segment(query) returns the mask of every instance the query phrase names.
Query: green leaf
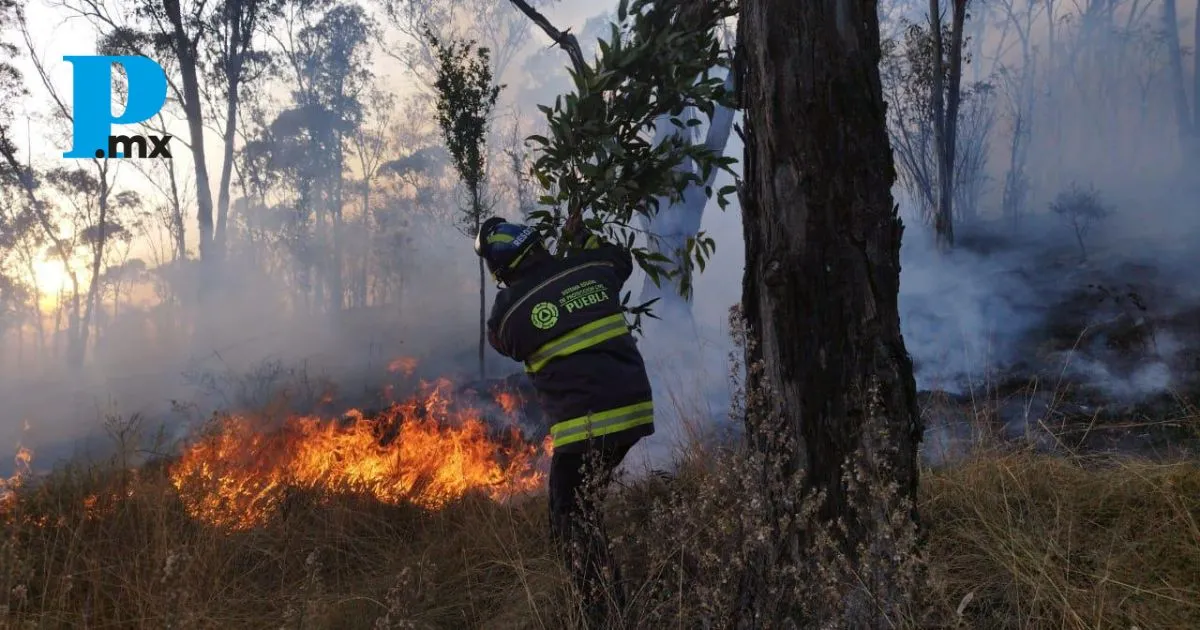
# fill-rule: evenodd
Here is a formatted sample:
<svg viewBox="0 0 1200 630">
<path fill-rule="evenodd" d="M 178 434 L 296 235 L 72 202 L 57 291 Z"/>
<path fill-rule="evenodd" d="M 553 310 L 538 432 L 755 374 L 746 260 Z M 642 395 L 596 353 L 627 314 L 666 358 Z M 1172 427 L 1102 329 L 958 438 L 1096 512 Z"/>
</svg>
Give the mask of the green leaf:
<svg viewBox="0 0 1200 630">
<path fill-rule="evenodd" d="M 654 216 L 660 209 L 660 200 L 678 201 L 688 185 L 700 185 L 710 197 L 713 191 L 699 175 L 730 164 L 701 145 L 691 146 L 688 134 L 671 134 L 659 145 L 652 144 L 654 125 L 672 123 L 677 129 L 694 128 L 703 122 L 697 111 L 710 115 L 723 93 L 724 76 L 717 77 L 714 69 L 728 64 L 728 55 L 716 36 L 722 19 L 736 15 L 734 3 L 717 3 L 703 11 L 703 28 L 684 30 L 672 12 L 682 4 L 634 0 L 619 0 L 616 22 L 610 23 L 608 39 L 599 43 L 597 57 L 579 71 L 569 71 L 573 89 L 555 98 L 554 107 L 538 106 L 546 120 L 546 133 L 535 138 L 533 178 L 545 193 L 539 196 L 539 205 L 554 210 L 537 216 L 548 234 L 556 234 L 565 214 L 587 207 L 589 229 L 602 230 L 612 242 L 622 242 L 654 283 L 677 276 L 688 286 L 693 265 L 704 270 L 708 240 L 689 242 L 688 255 L 676 261 L 642 246 L 646 235 L 631 227 L 636 215 Z M 693 162 L 697 172 L 678 168 L 687 161 Z"/>
</svg>

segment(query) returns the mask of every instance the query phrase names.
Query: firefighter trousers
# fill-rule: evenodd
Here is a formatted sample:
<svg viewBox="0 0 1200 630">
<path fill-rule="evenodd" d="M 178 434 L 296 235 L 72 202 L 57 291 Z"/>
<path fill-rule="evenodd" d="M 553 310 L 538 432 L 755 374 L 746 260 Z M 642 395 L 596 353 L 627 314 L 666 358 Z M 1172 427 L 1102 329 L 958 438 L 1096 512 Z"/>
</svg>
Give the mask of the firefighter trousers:
<svg viewBox="0 0 1200 630">
<path fill-rule="evenodd" d="M 552 459 L 549 480 L 550 523 L 552 537 L 582 598 L 584 617 L 588 628 L 605 628 L 610 620 L 615 621 L 621 617 L 625 600 L 618 567 L 610 552 L 607 537 L 598 508 L 615 471 L 631 448 L 633 443 L 622 443 L 611 440 L 588 440 L 589 448 L 579 453 L 554 452 Z"/>
</svg>

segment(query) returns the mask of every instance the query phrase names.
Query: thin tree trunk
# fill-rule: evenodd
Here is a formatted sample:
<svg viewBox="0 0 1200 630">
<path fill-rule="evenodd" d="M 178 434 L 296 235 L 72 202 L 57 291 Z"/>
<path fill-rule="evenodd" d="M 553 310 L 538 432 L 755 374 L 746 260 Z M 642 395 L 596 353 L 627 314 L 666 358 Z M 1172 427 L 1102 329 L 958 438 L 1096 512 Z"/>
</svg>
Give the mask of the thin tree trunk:
<svg viewBox="0 0 1200 630">
<path fill-rule="evenodd" d="M 942 26 L 940 4 L 938 0 L 930 0 L 929 7 L 930 32 L 933 46 L 933 58 L 932 83 L 930 96 L 934 130 L 934 145 L 938 174 L 937 204 L 934 214 L 934 223 L 937 246 L 941 249 L 947 249 L 952 242 L 952 225 L 948 211 L 951 201 L 947 191 L 947 186 L 952 176 L 952 165 L 946 162 L 945 146 L 947 133 L 947 114 L 944 100 L 945 90 L 944 43 L 942 37 Z"/>
<path fill-rule="evenodd" d="M 1021 43 L 1022 54 L 1019 81 L 1013 88 L 1013 127 L 1009 150 L 1009 165 L 1002 197 L 1003 212 L 1011 219 L 1011 227 L 1015 235 L 1018 231 L 1028 189 L 1028 178 L 1026 171 L 1028 148 L 1035 119 L 1035 95 L 1033 86 L 1036 79 L 1037 66 L 1031 50 L 1029 15 L 1026 15 L 1026 23 L 1023 27 L 1009 5 L 1006 24 L 1016 27 Z M 1053 132 L 1061 135 L 1060 129 Z"/>
<path fill-rule="evenodd" d="M 32 313 L 34 320 L 38 352 L 43 354 L 46 349 L 45 327 L 44 316 L 42 311 L 41 300 L 42 293 L 35 286 L 33 292 L 33 302 Z"/>
<path fill-rule="evenodd" d="M 236 137 L 237 114 L 242 61 L 239 53 L 234 53 L 234 58 L 229 62 L 231 66 L 226 73 L 228 92 L 224 135 L 222 168 L 219 183 L 217 210 L 217 221 L 215 235 L 217 255 L 224 256 L 230 196 L 230 188 L 234 155 L 234 144 Z M 240 21 L 232 18 L 231 22 L 232 38 L 235 43 L 240 40 Z"/>
<path fill-rule="evenodd" d="M 333 241 L 332 262 L 329 266 L 329 295 L 331 311 L 335 313 L 343 309 L 344 299 L 344 291 L 342 274 L 343 260 L 343 249 L 344 227 L 342 218 L 343 214 L 344 155 L 342 135 L 338 133 L 335 140 L 335 172 L 333 176 L 333 191 L 331 208 L 332 218 Z"/>
<path fill-rule="evenodd" d="M 46 212 L 34 192 L 36 185 L 32 169 L 21 164 L 17 159 L 11 143 L 4 137 L 0 137 L 0 152 L 13 173 L 18 174 L 23 192 L 30 207 L 47 237 L 51 242 L 54 250 L 63 266 L 65 272 L 69 275 L 72 285 L 72 311 L 69 322 L 68 353 L 70 356 L 78 339 L 78 327 L 80 306 L 79 301 L 80 296 L 78 276 L 70 264 L 70 257 L 67 246 L 58 236 Z M 61 296 L 59 302 L 60 307 L 55 322 L 55 355 L 58 355 L 59 343 L 57 333 L 61 326 Z"/>
<path fill-rule="evenodd" d="M 738 39 L 746 135 L 742 211 L 746 254 L 742 306 L 755 346 L 746 365 L 763 364 L 761 375 L 752 373 L 748 388 L 767 399 L 766 407 L 783 415 L 799 444 L 787 461 L 794 468 L 806 461 L 808 489 L 826 493 L 819 517 L 823 520 L 843 519 L 847 530 L 831 532 L 857 570 L 860 555 L 852 552 L 859 542 L 870 541 L 879 558 L 903 555 L 902 543 L 886 536 L 886 515 L 913 518 L 918 477 L 917 450 L 922 435 L 912 364 L 900 333 L 898 305 L 900 243 L 903 229 L 891 193 L 895 172 L 888 140 L 879 71 L 880 37 L 876 1 L 864 0 L 830 2 L 782 0 L 742 0 Z M 849 616 L 838 627 L 866 628 L 887 627 L 909 596 L 892 573 L 894 562 L 871 562 L 872 586 L 879 586 L 877 607 L 860 603 L 861 593 L 844 592 Z M 867 464 L 869 471 L 898 486 L 898 496 L 876 499 L 850 496 L 843 483 L 842 466 L 861 449 L 876 457 Z M 783 541 L 778 546 L 795 550 L 804 546 Z"/>
<path fill-rule="evenodd" d="M 1064 145 L 1062 117 L 1064 108 L 1057 106 L 1060 86 L 1054 81 L 1049 81 L 1047 85 L 1048 110 L 1052 116 L 1051 131 L 1053 135 L 1052 148 L 1055 167 L 1061 169 L 1064 155 L 1063 150 Z M 1057 70 L 1057 46 L 1056 9 L 1054 0 L 1046 0 L 1046 5 L 1048 24 L 1048 52 L 1046 76 L 1055 78 Z M 1024 45 L 1028 48 L 1029 44 L 1028 39 L 1032 34 L 1028 34 Z M 1027 50 L 1024 55 L 1027 61 L 1030 55 Z"/>
<path fill-rule="evenodd" d="M 179 187 L 173 163 L 167 165 L 171 192 L 172 212 L 172 220 L 175 244 L 175 258 L 179 261 L 186 260 L 187 255 L 185 227 L 183 217 L 183 210 L 179 192 Z"/>
<path fill-rule="evenodd" d="M 1018 232 L 1020 221 L 1020 214 L 1022 209 L 1025 185 L 1023 145 L 1025 141 L 1026 127 L 1027 123 L 1025 114 L 1020 110 L 1014 115 L 1012 135 L 1010 139 L 1009 162 L 1002 199 L 1002 205 L 1005 216 L 1011 221 L 1011 227 L 1014 233 Z"/>
<path fill-rule="evenodd" d="M 486 318 L 486 303 L 484 266 L 482 258 L 478 262 L 479 281 L 480 315 L 480 329 L 478 349 L 479 373 L 479 377 L 482 381 L 486 376 L 485 369 Z"/>
<path fill-rule="evenodd" d="M 184 108 L 189 130 L 191 150 L 194 164 L 197 192 L 197 214 L 200 236 L 199 248 L 202 261 L 213 258 L 213 203 L 203 141 L 204 131 L 195 54 L 195 44 L 188 36 L 184 28 L 179 0 L 163 0 L 163 6 L 173 27 L 173 41 L 180 67 L 183 84 Z"/>
<path fill-rule="evenodd" d="M 957 124 L 960 99 L 961 69 L 966 0 L 952 0 L 952 19 L 949 70 L 945 66 L 945 43 L 942 38 L 942 26 L 939 0 L 930 0 L 930 25 L 934 51 L 933 83 L 931 96 L 935 127 L 935 143 L 938 167 L 938 204 L 935 216 L 935 231 L 939 248 L 945 251 L 953 247 L 954 237 L 953 203 Z"/>
<path fill-rule="evenodd" d="M 60 358 L 62 350 L 62 335 L 60 334 L 63 316 L 66 306 L 63 299 L 63 294 L 61 289 L 56 297 L 56 304 L 54 314 L 53 341 L 52 356 L 56 359 Z M 70 327 L 70 322 L 68 322 L 68 344 L 71 343 L 73 331 Z M 72 277 L 72 283 L 77 289 L 77 283 Z"/>
<path fill-rule="evenodd" d="M 360 254 L 362 258 L 362 263 L 359 270 L 359 276 L 356 288 L 358 307 L 366 307 L 368 300 L 368 276 L 371 252 L 370 231 L 370 179 L 364 174 L 362 197 L 362 215 L 360 237 Z"/>
<path fill-rule="evenodd" d="M 99 172 L 98 180 L 100 188 L 98 197 L 99 215 L 97 242 L 94 248 L 90 282 L 80 334 L 81 339 L 77 355 L 73 357 L 77 367 L 82 365 L 86 355 L 89 338 L 89 331 L 97 305 L 99 287 L 101 282 L 101 269 L 107 235 L 107 230 L 109 183 L 107 177 L 107 161 L 96 160 Z"/>
<path fill-rule="evenodd" d="M 478 353 L 479 380 L 486 379 L 485 360 L 486 334 L 486 302 L 484 261 L 482 257 L 478 257 L 479 293 L 479 330 Z M 478 189 L 472 192 L 475 220 L 475 230 L 477 234 L 482 224 L 482 212 Z"/>
<path fill-rule="evenodd" d="M 1182 55 L 1175 0 L 1163 0 L 1164 14 L 1164 28 L 1166 32 L 1168 55 L 1170 89 L 1175 103 L 1178 124 L 1180 131 L 1180 137 L 1185 140 L 1193 135 L 1191 115 L 1185 88 Z"/>
<path fill-rule="evenodd" d="M 953 0 L 954 13 L 952 23 L 951 37 L 950 66 L 947 78 L 947 100 L 945 116 L 944 161 L 947 176 L 941 183 L 939 210 L 944 222 L 944 246 L 948 248 L 954 245 L 954 224 L 953 205 L 956 183 L 955 178 L 957 155 L 957 125 L 961 100 L 961 85 L 965 16 L 967 0 Z"/>
<path fill-rule="evenodd" d="M 1197 0 L 1193 20 L 1194 25 L 1193 42 L 1193 113 L 1192 120 L 1193 142 L 1193 170 L 1200 169 L 1200 0 Z"/>
<path fill-rule="evenodd" d="M 328 282 L 328 270 L 330 257 L 327 253 L 329 242 L 327 232 L 326 217 L 329 211 L 330 194 L 328 181 L 322 181 L 323 189 L 317 193 L 321 205 L 314 215 L 314 235 L 315 251 L 311 254 L 313 267 L 312 284 L 313 289 L 312 302 L 312 313 L 319 313 L 326 309 L 325 295 Z"/>
<path fill-rule="evenodd" d="M 1081 262 L 1086 262 L 1087 258 L 1087 253 L 1082 231 L 1076 220 L 1073 224 L 1074 233 L 1081 251 Z"/>
<path fill-rule="evenodd" d="M 37 334 L 36 338 L 38 342 L 37 348 L 39 353 L 44 353 L 46 348 L 44 325 L 41 303 L 42 292 L 36 282 L 33 282 L 31 287 L 32 293 L 32 315 L 34 318 L 35 330 Z M 34 264 L 34 254 L 27 249 L 23 248 L 20 251 L 22 255 L 22 259 L 25 265 L 25 269 L 30 278 L 36 278 L 37 274 Z"/>
<path fill-rule="evenodd" d="M 72 293 L 71 310 L 68 316 L 68 330 L 67 363 L 69 367 L 75 368 L 82 365 L 82 337 L 80 325 L 82 320 L 82 308 L 80 286 L 77 272 L 71 271 Z"/>
</svg>

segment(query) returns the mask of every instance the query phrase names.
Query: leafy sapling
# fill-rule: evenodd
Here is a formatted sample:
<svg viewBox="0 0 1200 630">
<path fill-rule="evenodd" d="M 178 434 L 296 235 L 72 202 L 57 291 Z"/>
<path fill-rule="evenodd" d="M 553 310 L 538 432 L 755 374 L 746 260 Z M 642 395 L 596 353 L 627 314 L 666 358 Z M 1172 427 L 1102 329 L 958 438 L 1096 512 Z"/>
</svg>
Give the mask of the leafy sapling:
<svg viewBox="0 0 1200 630">
<path fill-rule="evenodd" d="M 690 185 L 704 186 L 714 168 L 729 172 L 736 159 L 687 140 L 687 134 L 674 134 L 658 144 L 653 141 L 656 121 L 665 120 L 683 129 L 704 123 L 689 112 L 698 112 L 711 119 L 717 105 L 733 107 L 734 95 L 714 69 L 731 67 L 731 53 L 720 45 L 718 30 L 723 21 L 736 15 L 736 4 L 728 1 L 696 2 L 689 0 L 621 0 L 609 37 L 599 42 L 597 56 L 591 64 L 576 62 L 570 72 L 574 90 L 539 108 L 546 117 L 546 134 L 530 136 L 536 157 L 530 172 L 543 191 L 537 209 L 529 215 L 550 243 L 570 242 L 574 226 L 581 225 L 630 250 L 637 265 L 658 285 L 665 278 L 680 278 L 680 292 L 689 296 L 693 266 L 703 268 L 716 243 L 702 233 L 689 242 L 679 264 L 647 247 L 634 225 L 638 215 L 653 216 L 658 210 L 658 198 L 677 201 Z M 630 308 L 628 293 L 622 300 L 638 329 L 641 315 L 654 316 L 650 309 L 654 300 Z M 722 209 L 737 188 L 728 185 L 714 192 Z M 676 168 L 688 160 L 700 167 L 694 171 Z M 713 188 L 705 186 L 706 196 L 714 196 Z M 574 50 L 572 60 L 583 58 Z"/>
<path fill-rule="evenodd" d="M 491 114 L 503 85 L 494 85 L 488 48 L 476 47 L 474 41 L 456 41 L 442 42 L 427 26 L 425 34 L 435 54 L 436 64 L 437 120 L 454 166 L 470 198 L 462 216 L 469 236 L 474 237 L 490 211 L 489 204 L 485 203 L 487 177 L 486 160 L 486 143 Z M 485 378 L 486 320 L 486 303 L 484 262 L 481 257 L 478 262 L 480 307 L 478 354 L 480 379 Z"/>
</svg>

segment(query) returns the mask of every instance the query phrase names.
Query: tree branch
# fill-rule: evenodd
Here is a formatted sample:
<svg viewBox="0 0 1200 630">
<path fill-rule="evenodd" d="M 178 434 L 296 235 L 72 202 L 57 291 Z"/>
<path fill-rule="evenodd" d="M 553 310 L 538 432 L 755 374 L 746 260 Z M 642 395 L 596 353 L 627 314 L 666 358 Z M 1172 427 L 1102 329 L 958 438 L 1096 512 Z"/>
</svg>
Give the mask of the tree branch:
<svg viewBox="0 0 1200 630">
<path fill-rule="evenodd" d="M 561 31 L 552 25 L 547 18 L 534 8 L 525 0 L 509 0 L 513 5 L 520 10 L 547 34 L 555 44 L 559 45 L 569 56 L 576 73 L 582 75 L 587 67 L 577 38 L 568 31 Z"/>
</svg>

